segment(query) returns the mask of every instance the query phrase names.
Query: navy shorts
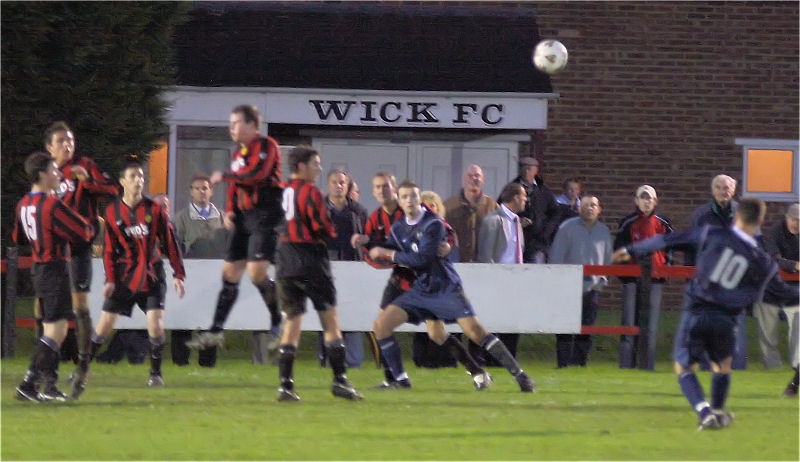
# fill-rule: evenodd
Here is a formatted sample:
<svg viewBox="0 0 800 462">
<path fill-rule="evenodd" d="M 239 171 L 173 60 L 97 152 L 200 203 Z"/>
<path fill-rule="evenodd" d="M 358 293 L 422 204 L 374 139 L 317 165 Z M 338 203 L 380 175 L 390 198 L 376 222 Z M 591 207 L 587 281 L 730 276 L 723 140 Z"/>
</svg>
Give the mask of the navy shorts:
<svg viewBox="0 0 800 462">
<path fill-rule="evenodd" d="M 336 290 L 332 280 L 329 276 L 322 274 L 316 274 L 309 277 L 290 277 L 277 279 L 276 284 L 277 295 L 280 308 L 290 319 L 305 313 L 306 298 L 310 298 L 316 311 L 325 311 L 336 306 Z"/>
<path fill-rule="evenodd" d="M 72 287 L 72 291 L 77 293 L 90 291 L 92 276 L 92 243 L 83 243 L 77 244 L 73 243 L 70 247 L 71 260 L 69 264 L 69 271 Z"/>
<path fill-rule="evenodd" d="M 241 213 L 237 213 L 233 218 L 234 228 L 228 235 L 226 261 L 230 262 L 243 260 L 252 261 L 268 260 L 273 263 L 278 240 L 278 235 L 274 228 L 281 223 L 282 211 L 278 217 L 278 212 L 259 209 L 254 209 Z"/>
<path fill-rule="evenodd" d="M 134 304 L 138 305 L 141 310 L 146 313 L 149 310 L 163 310 L 165 305 L 166 283 L 163 279 L 158 281 L 150 282 L 150 290 L 146 292 L 132 292 L 128 287 L 121 283 L 117 283 L 114 291 L 110 297 L 106 299 L 102 309 L 104 311 L 130 317 L 132 313 L 132 309 Z"/>
<path fill-rule="evenodd" d="M 50 323 L 73 318 L 72 299 L 67 267 L 67 262 L 62 260 L 50 262 L 35 262 L 31 270 L 33 287 L 35 296 L 40 302 L 43 322 Z"/>
<path fill-rule="evenodd" d="M 408 315 L 408 323 L 417 324 L 427 320 L 441 320 L 445 322 L 453 322 L 461 318 L 475 316 L 473 309 L 463 290 L 462 285 L 455 285 L 434 293 L 424 293 L 413 287 L 394 300 L 391 304 L 396 305 L 403 309 Z"/>
<path fill-rule="evenodd" d="M 682 315 L 675 339 L 673 357 L 676 362 L 685 368 L 703 361 L 704 357 L 704 351 L 708 353 L 709 359 L 713 362 L 718 363 L 734 354 L 736 347 L 736 335 L 738 327 L 734 316 L 717 312 L 703 312 L 695 313 L 685 310 Z"/>
</svg>

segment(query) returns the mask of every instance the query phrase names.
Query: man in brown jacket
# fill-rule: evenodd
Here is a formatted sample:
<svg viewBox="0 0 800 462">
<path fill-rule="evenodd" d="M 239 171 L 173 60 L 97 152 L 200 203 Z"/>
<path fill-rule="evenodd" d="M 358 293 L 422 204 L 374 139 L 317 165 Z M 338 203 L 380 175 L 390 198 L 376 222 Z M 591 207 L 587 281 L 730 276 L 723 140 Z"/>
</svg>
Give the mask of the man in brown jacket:
<svg viewBox="0 0 800 462">
<path fill-rule="evenodd" d="M 479 230 L 484 217 L 498 208 L 497 202 L 483 193 L 484 175 L 480 166 L 473 164 L 468 166 L 464 174 L 462 190 L 457 194 L 449 198 L 445 202 L 446 216 L 443 217 L 457 233 L 459 243 L 459 262 L 475 262 L 477 258 L 477 247 Z"/>
</svg>

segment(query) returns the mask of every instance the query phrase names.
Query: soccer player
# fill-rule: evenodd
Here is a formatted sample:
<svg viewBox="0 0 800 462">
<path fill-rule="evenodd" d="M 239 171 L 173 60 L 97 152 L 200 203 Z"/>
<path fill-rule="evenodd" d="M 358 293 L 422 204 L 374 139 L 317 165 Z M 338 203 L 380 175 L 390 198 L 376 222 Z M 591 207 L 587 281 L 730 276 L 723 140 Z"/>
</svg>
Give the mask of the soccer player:
<svg viewBox="0 0 800 462">
<path fill-rule="evenodd" d="M 43 332 L 32 355 L 30 367 L 21 383 L 15 388 L 18 399 L 34 401 L 65 401 L 68 397 L 56 387 L 61 345 L 67 335 L 69 318 L 73 317 L 69 274 L 64 253 L 66 243 L 90 245 L 95 231 L 87 221 L 51 193 L 59 184 L 61 174 L 55 161 L 47 153 L 35 152 L 26 159 L 24 166 L 25 172 L 32 185 L 30 192 L 19 201 L 16 208 L 16 219 L 12 238 L 17 245 L 27 242 L 31 245 L 34 264 L 32 270 L 34 292 L 42 310 Z M 37 391 L 37 383 L 40 379 L 43 383 L 42 389 Z"/>
<path fill-rule="evenodd" d="M 296 351 L 300 340 L 302 317 L 305 312 L 306 299 L 310 298 L 319 317 L 327 356 L 333 372 L 332 392 L 334 396 L 352 400 L 360 400 L 364 397 L 347 381 L 345 359 L 346 350 L 339 324 L 336 307 L 336 295 L 327 249 L 326 240 L 336 236 L 329 212 L 321 192 L 313 183 L 321 172 L 320 154 L 309 146 L 297 146 L 289 154 L 291 178 L 283 193 L 283 207 L 287 223 L 280 236 L 280 244 L 277 250 L 276 273 L 279 304 L 286 317 L 280 343 L 278 360 L 280 385 L 278 389 L 278 401 L 299 401 L 299 397 L 294 390 L 293 367 Z"/>
<path fill-rule="evenodd" d="M 766 290 L 776 299 L 791 305 L 798 305 L 798 291 L 781 280 L 776 262 L 759 248 L 754 238 L 763 222 L 766 210 L 765 202 L 755 197 L 742 197 L 734 214 L 733 226 L 729 228 L 702 227 L 679 233 L 659 235 L 618 249 L 612 257 L 613 262 L 626 261 L 633 256 L 638 258 L 662 249 L 691 245 L 697 250 L 696 272 L 686 289 L 685 306 L 675 340 L 673 356 L 681 390 L 699 417 L 698 430 L 726 428 L 733 420 L 732 414 L 723 408 L 729 391 L 732 357 L 736 344 L 737 316 L 750 305 L 760 300 Z M 693 370 L 703 356 L 706 351 L 712 363 L 711 404 L 706 401 L 704 391 Z"/>
<path fill-rule="evenodd" d="M 231 110 L 229 127 L 230 137 L 240 146 L 233 155 L 230 170 L 224 173 L 216 170 L 210 177 L 210 182 L 214 184 L 224 181 L 228 183 L 226 210 L 223 217 L 224 227 L 233 232 L 229 235 L 227 255 L 223 264 L 222 284 L 210 329 L 187 343 L 188 347 L 200 349 L 223 345 L 224 340 L 223 327 L 238 295 L 238 285 L 246 270 L 269 310 L 271 323 L 269 348 L 277 347 L 282 318 L 277 303 L 274 282 L 268 277 L 268 268 L 274 257 L 277 240 L 276 226 L 282 224 L 283 216 L 281 209 L 281 156 L 277 142 L 270 137 L 260 135 L 258 131 L 262 118 L 255 106 L 241 105 Z"/>
<path fill-rule="evenodd" d="M 87 157 L 75 155 L 75 139 L 73 131 L 65 122 L 58 121 L 51 124 L 44 133 L 44 144 L 47 151 L 56 162 L 61 172 L 61 179 L 55 190 L 57 195 L 74 211 L 87 220 L 97 233 L 101 225 L 98 219 L 98 200 L 115 198 L 119 191 L 118 186 Z M 76 321 L 79 364 L 73 378 L 84 379 L 89 363 L 88 354 L 92 325 L 89 308 L 89 295 L 92 276 L 92 243 L 75 242 L 70 244 L 70 261 L 68 266 L 72 284 L 72 303 Z"/>
<path fill-rule="evenodd" d="M 410 289 L 392 301 L 378 316 L 374 324 L 374 331 L 385 359 L 396 381 L 406 377 L 401 358 L 399 345 L 393 335 L 394 328 L 405 322 L 416 324 L 425 320 L 434 319 L 446 322 L 457 322 L 468 337 L 487 351 L 515 377 L 522 392 L 532 392 L 535 386 L 533 381 L 523 370 L 501 341 L 481 325 L 464 293 L 459 277 L 450 261 L 437 255 L 438 247 L 445 237 L 445 226 L 441 219 L 421 205 L 420 190 L 412 181 L 406 181 L 398 187 L 398 202 L 405 214 L 404 218 L 395 222 L 391 228 L 389 241 L 383 246 L 373 247 L 369 252 L 370 259 L 387 260 L 412 269 L 417 277 Z"/>
<path fill-rule="evenodd" d="M 185 273 L 180 249 L 170 220 L 160 203 L 143 196 L 144 174 L 141 164 L 132 161 L 125 164 L 121 170 L 119 180 L 123 188 L 123 196 L 108 206 L 104 211 L 105 233 L 104 262 L 106 281 L 103 291 L 105 299 L 102 313 L 91 339 L 90 358 L 94 356 L 112 330 L 119 315 L 130 317 L 134 303 L 145 313 L 150 344 L 150 372 L 147 384 L 152 387 L 164 385 L 161 369 L 162 357 L 165 341 L 163 318 L 166 289 L 166 278 L 161 261 L 162 254 L 167 255 L 173 270 L 173 286 L 179 297 L 183 297 Z M 73 396 L 78 397 L 83 391 L 82 385 Z"/>
<path fill-rule="evenodd" d="M 388 238 L 392 225 L 404 217 L 404 211 L 398 204 L 396 178 L 389 172 L 377 172 L 372 180 L 373 195 L 380 205 L 370 216 L 365 227 L 365 235 L 354 234 L 350 241 L 353 246 L 365 245 L 369 247 L 383 244 Z M 455 337 L 447 333 L 441 320 L 428 318 L 426 325 L 429 337 L 439 345 L 446 347 L 453 357 L 463 364 L 472 377 L 475 388 L 480 391 L 489 387 L 493 378 L 482 369 L 472 357 L 465 346 Z M 383 310 L 394 300 L 411 287 L 416 277 L 415 271 L 406 267 L 392 264 L 392 273 L 384 290 L 379 308 Z M 384 381 L 373 388 L 382 389 L 411 388 L 411 383 L 405 371 L 398 381 L 392 372 L 382 354 L 381 361 L 384 371 Z M 437 251 L 438 256 L 446 256 L 450 250 L 450 243 L 441 242 Z M 386 268 L 385 262 L 377 262 L 365 255 L 365 260 L 372 266 L 379 268 Z M 454 238 L 454 232 L 448 236 Z"/>
</svg>

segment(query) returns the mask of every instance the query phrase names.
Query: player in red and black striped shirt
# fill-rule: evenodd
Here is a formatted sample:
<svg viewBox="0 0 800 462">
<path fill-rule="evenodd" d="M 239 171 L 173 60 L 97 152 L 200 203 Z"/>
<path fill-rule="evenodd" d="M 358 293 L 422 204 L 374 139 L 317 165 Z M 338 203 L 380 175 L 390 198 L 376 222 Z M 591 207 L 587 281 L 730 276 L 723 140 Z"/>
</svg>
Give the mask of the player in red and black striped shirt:
<svg viewBox="0 0 800 462">
<path fill-rule="evenodd" d="M 368 248 L 385 243 L 388 239 L 392 224 L 404 217 L 404 211 L 398 206 L 396 178 L 391 173 L 382 171 L 375 174 L 372 180 L 373 194 L 380 205 L 370 216 L 365 227 L 365 234 L 354 234 L 350 241 L 353 246 L 363 245 Z M 429 337 L 438 344 L 446 347 L 455 358 L 464 365 L 473 378 L 476 388 L 480 390 L 487 388 L 491 379 L 469 354 L 465 346 L 456 338 L 446 333 L 443 322 L 439 320 L 427 320 L 426 325 Z M 410 288 L 416 278 L 415 273 L 409 268 L 375 261 L 366 256 L 368 252 L 364 251 L 365 259 L 372 266 L 378 268 L 392 267 L 393 271 L 382 295 L 379 309 L 384 310 L 394 300 Z M 411 383 L 407 376 L 398 381 L 390 370 L 377 345 L 377 340 L 372 332 L 369 336 L 375 354 L 380 356 L 380 360 L 384 370 L 384 381 L 374 388 L 382 389 L 411 388 Z M 449 243 L 443 243 L 439 251 L 439 256 L 445 256 L 452 250 L 451 246 L 455 244 L 455 240 Z M 453 233 L 448 239 L 455 237 Z"/>
<path fill-rule="evenodd" d="M 59 121 L 49 125 L 44 134 L 44 145 L 60 169 L 62 178 L 54 192 L 72 209 L 88 221 L 98 233 L 99 229 L 97 206 L 100 199 L 110 199 L 116 197 L 119 191 L 118 185 L 99 169 L 89 157 L 75 155 L 75 138 L 73 132 L 66 123 Z M 70 248 L 69 272 L 71 277 L 73 308 L 76 315 L 77 340 L 80 362 L 85 363 L 88 359 L 89 340 L 92 330 L 92 324 L 89 308 L 89 295 L 92 276 L 92 250 L 91 243 L 71 243 Z"/>
<path fill-rule="evenodd" d="M 105 232 L 104 263 L 106 278 L 103 294 L 106 298 L 101 316 L 91 340 L 90 356 L 94 355 L 111 332 L 119 315 L 130 317 L 134 303 L 145 312 L 150 343 L 151 370 L 147 385 L 152 386 L 164 385 L 161 370 L 162 353 L 165 345 L 165 335 L 163 323 L 164 302 L 166 294 L 166 280 L 158 271 L 162 253 L 166 254 L 173 269 L 173 286 L 179 297 L 183 297 L 185 272 L 180 249 L 171 223 L 165 211 L 159 203 L 143 196 L 144 175 L 142 166 L 135 162 L 129 162 L 123 166 L 119 180 L 123 188 L 123 196 L 104 210 Z"/>
<path fill-rule="evenodd" d="M 307 297 L 311 300 L 320 319 L 326 351 L 334 374 L 332 389 L 334 396 L 355 400 L 364 398 L 347 382 L 345 360 L 346 350 L 339 324 L 336 307 L 336 292 L 333 282 L 327 250 L 327 240 L 336 235 L 322 192 L 314 184 L 321 171 L 321 161 L 319 153 L 309 146 L 298 146 L 289 153 L 291 179 L 283 194 L 283 207 L 287 223 L 281 233 L 276 262 L 277 293 L 281 309 L 287 317 L 281 338 L 278 359 L 280 384 L 278 391 L 278 401 L 296 401 L 300 399 L 294 390 L 292 369 L 301 333 L 301 325 Z"/>
<path fill-rule="evenodd" d="M 223 217 L 224 225 L 231 233 L 228 242 L 228 248 L 223 267 L 223 286 L 219 294 L 211 328 L 185 344 L 192 348 L 207 348 L 220 345 L 224 342 L 223 327 L 238 295 L 238 285 L 246 270 L 269 310 L 271 323 L 269 347 L 275 348 L 282 318 L 276 302 L 274 282 L 268 277 L 268 268 L 274 257 L 277 241 L 276 227 L 283 222 L 281 207 L 281 157 L 277 142 L 272 138 L 260 135 L 258 131 L 262 118 L 254 106 L 240 105 L 231 110 L 229 130 L 232 140 L 240 145 L 233 155 L 230 171 L 224 172 L 218 171 L 209 176 L 212 184 L 224 181 L 228 183 L 226 211 Z"/>
<path fill-rule="evenodd" d="M 36 401 L 64 400 L 68 397 L 56 388 L 60 346 L 66 336 L 68 328 L 67 321 L 73 316 L 70 284 L 64 252 L 66 243 L 90 243 L 95 232 L 88 222 L 52 194 L 61 177 L 57 165 L 47 153 L 37 152 L 30 155 L 25 162 L 25 171 L 32 184 L 31 191 L 19 201 L 12 239 L 19 245 L 27 242 L 31 245 L 34 264 L 32 270 L 34 291 L 41 308 L 43 317 L 43 333 L 32 356 L 31 366 L 16 391 L 18 398 Z M 36 390 L 36 382 L 41 379 L 44 385 L 41 391 Z"/>
</svg>

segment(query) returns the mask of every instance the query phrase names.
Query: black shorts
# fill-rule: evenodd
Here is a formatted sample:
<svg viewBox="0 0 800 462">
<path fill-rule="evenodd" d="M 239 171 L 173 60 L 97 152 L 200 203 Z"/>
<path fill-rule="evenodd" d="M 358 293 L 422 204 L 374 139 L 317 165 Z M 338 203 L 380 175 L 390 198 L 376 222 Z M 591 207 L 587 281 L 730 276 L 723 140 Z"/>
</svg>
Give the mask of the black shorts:
<svg viewBox="0 0 800 462">
<path fill-rule="evenodd" d="M 283 212 L 260 209 L 254 209 L 241 213 L 235 214 L 233 221 L 234 227 L 232 231 L 228 233 L 227 250 L 225 261 L 231 262 L 240 260 L 257 261 L 265 260 L 273 262 L 276 248 L 278 235 L 275 228 L 281 223 Z"/>
<path fill-rule="evenodd" d="M 399 287 L 399 282 L 400 281 L 396 282 L 394 277 L 389 279 L 383 292 L 380 304 L 380 309 L 384 309 L 396 299 L 406 291 Z"/>
<path fill-rule="evenodd" d="M 49 323 L 74 318 L 67 262 L 62 260 L 51 262 L 35 262 L 31 270 L 34 293 L 40 303 L 43 322 Z"/>
<path fill-rule="evenodd" d="M 74 243 L 70 245 L 71 259 L 69 265 L 69 271 L 72 287 L 72 292 L 80 293 L 90 291 L 92 276 L 92 243 Z"/>
<path fill-rule="evenodd" d="M 738 328 L 735 316 L 716 312 L 704 312 L 694 313 L 684 309 L 674 343 L 673 359 L 685 368 L 704 361 L 704 353 L 708 354 L 709 359 L 713 362 L 718 363 L 734 354 L 736 349 L 736 341 Z"/>
<path fill-rule="evenodd" d="M 158 281 L 150 282 L 150 286 L 151 290 L 146 292 L 133 292 L 126 286 L 120 283 L 116 284 L 115 289 L 111 296 L 105 300 L 103 307 L 104 311 L 130 317 L 132 313 L 133 304 L 137 304 L 141 310 L 145 313 L 150 310 L 164 310 L 166 291 L 166 283 L 163 279 Z"/>
<path fill-rule="evenodd" d="M 279 305 L 282 311 L 286 313 L 287 317 L 292 318 L 305 313 L 306 298 L 310 298 L 316 311 L 325 311 L 336 306 L 336 290 L 331 278 L 322 274 L 315 274 L 310 277 L 290 277 L 277 280 L 277 293 Z"/>
</svg>

